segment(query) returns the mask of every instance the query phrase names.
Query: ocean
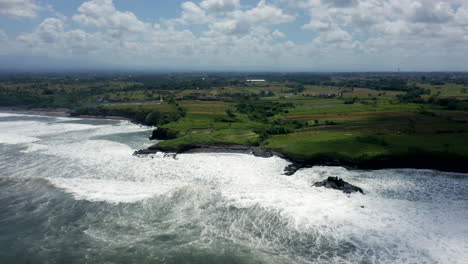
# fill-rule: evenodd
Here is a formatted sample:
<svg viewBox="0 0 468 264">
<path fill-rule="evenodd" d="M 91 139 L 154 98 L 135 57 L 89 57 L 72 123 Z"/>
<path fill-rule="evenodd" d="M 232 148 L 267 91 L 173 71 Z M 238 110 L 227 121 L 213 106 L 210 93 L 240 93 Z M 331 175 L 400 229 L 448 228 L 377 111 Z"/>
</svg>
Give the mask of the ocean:
<svg viewBox="0 0 468 264">
<path fill-rule="evenodd" d="M 152 128 L 135 125 L 127 121 L 72 118 L 9 113 L 0 113 L 0 263 L 289 263 L 468 263 L 468 175 L 427 170 L 397 169 L 368 171 L 319 166 L 301 170 L 291 177 L 282 174 L 288 162 L 278 157 L 262 158 L 244 154 L 203 153 L 168 156 L 160 153 L 143 157 L 132 156 L 133 152 L 155 143 L 148 140 Z M 310 186 L 330 176 L 337 176 L 364 189 L 365 194 L 347 194 L 333 190 Z"/>
</svg>

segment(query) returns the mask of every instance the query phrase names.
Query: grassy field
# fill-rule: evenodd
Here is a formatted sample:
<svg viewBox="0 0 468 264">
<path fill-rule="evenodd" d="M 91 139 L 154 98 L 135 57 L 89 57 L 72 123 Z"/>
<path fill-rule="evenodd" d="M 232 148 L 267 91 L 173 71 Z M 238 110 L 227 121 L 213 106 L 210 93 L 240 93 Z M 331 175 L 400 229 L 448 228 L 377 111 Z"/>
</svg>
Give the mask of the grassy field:
<svg viewBox="0 0 468 264">
<path fill-rule="evenodd" d="M 181 132 L 179 138 L 158 143 L 159 148 L 175 151 L 191 145 L 227 145 L 231 144 L 256 145 L 283 153 L 294 159 L 307 160 L 319 156 L 325 156 L 340 160 L 369 161 L 382 157 L 399 157 L 404 159 L 420 155 L 421 157 L 428 154 L 444 157 L 458 156 L 468 158 L 468 112 L 447 110 L 438 105 L 395 102 L 395 97 L 402 92 L 380 92 L 372 91 L 369 96 L 369 89 L 355 89 L 340 97 L 323 98 L 323 96 L 299 95 L 285 93 L 260 99 L 266 102 L 292 103 L 293 107 L 289 108 L 286 113 L 278 114 L 269 118 L 269 123 L 251 121 L 247 115 L 239 113 L 234 102 L 185 100 L 180 101 L 180 105 L 187 109 L 187 116 L 177 121 L 163 126 Z M 301 121 L 308 124 L 291 133 L 270 136 L 266 138 L 259 137 L 258 130 L 268 128 L 274 120 Z M 225 117 L 228 109 L 234 111 L 236 117 L 234 122 L 220 122 L 219 119 Z M 346 97 L 357 97 L 358 101 L 352 104 L 345 104 Z M 323 87 L 314 92 L 321 94 L 331 91 L 328 87 Z M 307 91 L 312 90 L 318 87 L 308 87 Z M 368 99 L 374 97 L 378 99 Z"/>
<path fill-rule="evenodd" d="M 66 79 L 66 82 L 38 83 L 31 82 L 13 83 L 0 83 L 0 103 L 12 103 L 39 106 L 62 106 L 71 105 L 90 110 L 81 112 L 100 115 L 122 115 L 140 123 L 155 124 L 173 132 L 178 138 L 157 142 L 156 147 L 170 151 L 177 151 L 193 145 L 241 145 L 258 146 L 280 152 L 290 157 L 300 159 L 312 159 L 318 156 L 327 156 L 335 159 L 354 160 L 371 160 L 381 157 L 415 157 L 431 153 L 440 157 L 449 156 L 464 157 L 468 162 L 468 111 L 464 111 L 468 105 L 468 89 L 466 85 L 445 82 L 441 85 L 434 85 L 429 82 L 407 81 L 405 90 L 382 90 L 371 87 L 351 87 L 345 83 L 328 83 L 313 85 L 284 81 L 249 84 L 240 81 L 236 84 L 207 86 L 198 80 L 188 82 L 176 81 L 153 86 L 131 81 L 98 81 L 80 82 Z M 415 96 L 417 100 L 403 101 L 409 89 L 416 86 L 425 91 Z M 256 106 L 248 111 L 238 108 L 243 101 L 244 106 Z M 171 89 L 171 85 L 179 85 L 180 89 Z M 444 104 L 443 100 L 455 100 Z"/>
<path fill-rule="evenodd" d="M 291 156 L 296 158 L 303 159 L 312 158 L 317 155 L 326 155 L 343 157 L 354 160 L 364 160 L 379 156 L 396 155 L 405 155 L 413 153 L 416 150 L 435 153 L 453 154 L 465 156 L 468 156 L 468 149 L 466 146 L 466 141 L 468 133 L 444 134 L 428 134 L 400 135 L 396 134 L 378 135 L 372 135 L 355 131 L 304 133 L 298 133 L 294 135 L 285 135 L 275 136 L 263 143 L 265 147 L 287 153 Z"/>
</svg>

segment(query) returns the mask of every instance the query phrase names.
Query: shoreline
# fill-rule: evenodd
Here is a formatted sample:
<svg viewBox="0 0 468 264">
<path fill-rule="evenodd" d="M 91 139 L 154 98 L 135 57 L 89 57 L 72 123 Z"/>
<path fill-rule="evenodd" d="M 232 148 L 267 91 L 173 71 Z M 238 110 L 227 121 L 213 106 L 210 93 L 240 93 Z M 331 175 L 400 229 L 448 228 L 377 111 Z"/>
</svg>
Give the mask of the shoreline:
<svg viewBox="0 0 468 264">
<path fill-rule="evenodd" d="M 81 118 L 98 119 L 112 120 L 116 120 L 129 121 L 134 123 L 136 122 L 132 122 L 134 121 L 130 119 L 125 117 L 115 116 L 101 116 L 83 115 L 79 115 L 73 116 L 69 115 L 68 117 L 73 118 Z"/>
<path fill-rule="evenodd" d="M 9 113 L 21 114 L 30 115 L 43 115 L 47 116 L 66 117 L 70 117 L 69 111 L 71 110 L 64 108 L 51 109 L 35 108 L 28 109 L 24 108 L 10 107 L 0 107 L 0 112 Z"/>
<path fill-rule="evenodd" d="M 235 145 L 184 145 L 177 147 L 168 148 L 156 146 L 152 146 L 148 148 L 135 151 L 133 155 L 137 156 L 154 154 L 160 152 L 167 154 L 185 154 L 208 153 L 229 153 L 248 154 L 258 157 L 267 158 L 276 156 L 286 160 L 292 164 L 285 167 L 284 174 L 289 176 L 303 168 L 309 168 L 315 166 L 338 166 L 353 170 L 368 170 L 391 169 L 403 168 L 414 169 L 431 169 L 445 172 L 468 173 L 468 159 L 460 156 L 451 155 L 447 153 L 431 153 L 425 152 L 396 156 L 387 155 L 367 160 L 353 160 L 331 154 L 324 154 L 306 158 L 298 158 L 292 157 L 286 153 L 275 150 L 263 148 L 259 146 Z M 0 112 L 10 113 L 39 115 L 61 117 L 98 119 L 115 120 L 124 120 L 139 124 L 128 118 L 115 116 L 90 116 L 86 115 L 72 116 L 69 113 L 69 109 L 24 109 L 12 107 L 0 107 Z"/>
<path fill-rule="evenodd" d="M 128 121 L 132 122 L 134 121 L 129 118 L 118 116 L 102 116 L 82 115 L 78 115 L 74 116 L 70 114 L 70 109 L 63 108 L 53 109 L 44 109 L 40 108 L 34 109 L 30 109 L 11 107 L 0 107 L 0 112 L 6 113 L 10 113 L 30 115 L 38 115 L 58 117 L 80 118 L 95 119 L 118 120 Z"/>
<path fill-rule="evenodd" d="M 369 160 L 352 160 L 336 156 L 323 154 L 308 158 L 294 158 L 287 154 L 277 151 L 254 146 L 234 145 L 186 145 L 177 149 L 173 148 L 163 148 L 156 146 L 152 146 L 148 148 L 135 151 L 133 155 L 138 156 L 142 156 L 154 154 L 161 152 L 165 154 L 185 154 L 208 153 L 231 153 L 246 154 L 264 158 L 269 158 L 275 156 L 286 160 L 291 163 L 284 170 L 284 175 L 290 176 L 295 174 L 299 170 L 305 168 L 310 168 L 316 166 L 339 166 L 351 170 L 370 170 L 393 169 L 429 169 L 443 172 L 464 173 L 468 173 L 468 159 L 458 156 L 442 155 L 445 153 L 421 153 L 418 155 L 382 156 Z"/>
</svg>

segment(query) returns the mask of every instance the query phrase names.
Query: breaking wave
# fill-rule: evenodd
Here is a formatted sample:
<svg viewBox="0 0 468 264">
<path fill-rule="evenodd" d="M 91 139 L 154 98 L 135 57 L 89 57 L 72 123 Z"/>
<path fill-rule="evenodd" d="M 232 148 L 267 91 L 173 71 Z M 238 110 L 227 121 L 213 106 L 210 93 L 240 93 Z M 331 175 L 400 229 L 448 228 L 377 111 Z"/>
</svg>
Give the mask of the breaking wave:
<svg viewBox="0 0 468 264">
<path fill-rule="evenodd" d="M 446 173 L 429 170 L 402 170 L 352 171 L 339 167 L 317 167 L 300 170 L 291 178 L 281 174 L 288 162 L 277 157 L 262 158 L 241 154 L 183 154 L 173 158 L 158 154 L 140 158 L 131 155 L 134 151 L 147 145 L 150 128 L 138 126 L 125 121 L 99 120 L 10 116 L 0 114 L 0 165 L 0 262 L 5 263 L 31 262 L 104 263 L 375 263 L 464 263 L 468 257 L 468 179 L 465 174 Z M 367 194 L 347 195 L 337 191 L 311 187 L 313 183 L 330 176 L 338 176 L 363 188 Z M 16 140 L 11 135 L 19 135 Z"/>
</svg>

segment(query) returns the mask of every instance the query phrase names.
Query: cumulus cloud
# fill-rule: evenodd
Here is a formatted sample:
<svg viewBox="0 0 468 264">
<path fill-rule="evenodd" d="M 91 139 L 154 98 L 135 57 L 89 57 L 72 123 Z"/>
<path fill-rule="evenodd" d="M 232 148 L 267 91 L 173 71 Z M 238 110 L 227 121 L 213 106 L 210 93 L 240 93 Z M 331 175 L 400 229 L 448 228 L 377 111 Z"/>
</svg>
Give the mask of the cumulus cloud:
<svg viewBox="0 0 468 264">
<path fill-rule="evenodd" d="M 336 34 L 326 33 L 317 35 L 323 40 L 337 34 L 336 28 L 346 28 L 348 33 L 351 37 L 340 38 L 344 41 L 352 41 L 354 35 L 366 39 L 382 39 L 381 44 L 399 40 L 427 42 L 429 40 L 439 44 L 442 39 L 454 41 L 461 40 L 460 36 L 466 35 L 467 28 L 462 27 L 467 21 L 463 1 L 454 0 L 452 1 L 422 0 L 415 1 L 409 0 L 365 0 L 355 1 L 333 0 L 310 0 L 304 3 L 305 7 L 309 9 L 310 21 L 302 28 L 314 31 L 334 31 Z"/>
<path fill-rule="evenodd" d="M 319 37 L 314 41 L 319 42 L 331 43 L 344 42 L 348 42 L 352 40 L 352 39 L 351 35 L 347 32 L 339 28 L 335 28 L 334 30 L 328 31 L 319 35 Z"/>
<path fill-rule="evenodd" d="M 358 2 L 358 0 L 322 0 L 324 3 L 333 7 L 337 7 L 341 8 L 355 6 Z"/>
<path fill-rule="evenodd" d="M 174 20 L 177 22 L 179 22 L 183 24 L 203 24 L 208 23 L 211 19 L 202 8 L 201 8 L 196 4 L 192 2 L 184 2 L 181 6 L 182 10 L 182 14 L 181 18 Z"/>
<path fill-rule="evenodd" d="M 200 3 L 201 7 L 208 10 L 212 12 L 230 12 L 236 10 L 240 7 L 240 1 L 238 0 L 205 0 Z"/>
<path fill-rule="evenodd" d="M 462 7 L 458 8 L 456 13 L 455 16 L 455 22 L 459 25 L 464 26 L 468 26 L 468 6 L 466 7 Z"/>
<path fill-rule="evenodd" d="M 40 46 L 42 44 L 50 45 L 51 44 L 56 44 L 60 42 L 63 36 L 64 30 L 64 23 L 62 20 L 55 18 L 46 18 L 42 23 L 38 25 L 34 32 L 22 34 L 18 36 L 18 40 L 19 40 L 23 43 L 32 47 L 36 46 Z"/>
<path fill-rule="evenodd" d="M 286 35 L 282 32 L 278 30 L 276 30 L 272 32 L 273 37 L 278 38 L 286 38 Z"/>
<path fill-rule="evenodd" d="M 90 25 L 120 32 L 142 32 L 147 25 L 138 19 L 134 13 L 127 11 L 123 12 L 116 10 L 112 0 L 92 0 L 82 4 L 78 9 L 78 15 L 73 16 L 73 20 L 81 24 L 90 26 Z"/>
<path fill-rule="evenodd" d="M 16 52 L 101 62 L 144 66 L 177 67 L 218 68 L 264 69 L 276 65 L 289 69 L 305 69 L 309 68 L 338 70 L 347 65 L 371 65 L 381 60 L 381 66 L 399 57 L 428 61 L 451 55 L 450 60 L 467 64 L 464 54 L 468 53 L 468 7 L 465 0 L 317 0 L 282 0 L 270 1 L 260 0 L 254 5 L 246 5 L 247 1 L 231 0 L 196 0 L 183 2 L 180 7 L 180 16 L 154 24 L 146 22 L 132 12 L 117 9 L 112 0 L 88 0 L 78 6 L 72 22 L 63 17 L 46 18 L 32 31 L 8 38 L 0 30 L 0 42 L 4 43 L 2 52 Z M 309 20 L 303 24 L 304 19 L 295 19 L 305 13 Z M 297 38 L 298 32 L 306 35 L 301 39 Z M 294 39 L 287 38 L 296 35 Z"/>
<path fill-rule="evenodd" d="M 106 41 L 100 33 L 91 34 L 79 29 L 75 29 L 67 31 L 65 23 L 63 20 L 56 18 L 48 18 L 41 22 L 33 32 L 21 34 L 17 38 L 17 48 L 22 48 L 23 52 L 28 52 L 34 55 L 42 55 L 46 54 L 51 57 L 57 58 L 61 58 L 69 56 L 82 55 L 87 55 L 92 56 L 96 50 L 101 49 L 103 51 L 110 46 L 111 41 Z M 100 56 L 104 55 L 101 51 Z"/>
<path fill-rule="evenodd" d="M 0 0 L 0 14 L 3 15 L 16 18 L 33 18 L 37 17 L 37 12 L 39 8 L 40 7 L 36 4 L 35 0 Z"/>
<path fill-rule="evenodd" d="M 269 25 L 280 24 L 290 22 L 294 20 L 295 18 L 293 15 L 287 14 L 280 8 L 269 4 L 265 0 L 261 0 L 256 7 L 246 11 L 243 15 L 247 21 L 248 20 L 254 24 L 264 24 Z"/>
<path fill-rule="evenodd" d="M 268 27 L 274 25 L 287 23 L 292 21 L 296 18 L 294 16 L 286 13 L 280 8 L 273 5 L 268 4 L 265 0 L 261 0 L 255 7 L 244 11 L 238 10 L 223 18 L 215 21 L 209 25 L 211 31 L 207 34 L 219 34 L 238 35 L 249 34 L 254 28 L 263 27 Z"/>
<path fill-rule="evenodd" d="M 411 14 L 410 15 L 410 19 L 415 22 L 428 23 L 443 23 L 453 19 L 455 13 L 450 4 L 443 2 L 434 3 L 426 2 L 421 3 L 417 1 L 410 5 Z"/>
</svg>

